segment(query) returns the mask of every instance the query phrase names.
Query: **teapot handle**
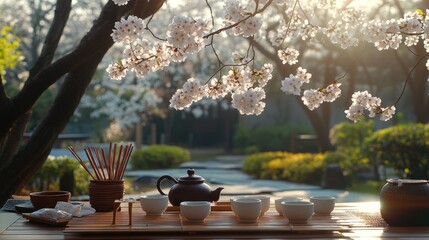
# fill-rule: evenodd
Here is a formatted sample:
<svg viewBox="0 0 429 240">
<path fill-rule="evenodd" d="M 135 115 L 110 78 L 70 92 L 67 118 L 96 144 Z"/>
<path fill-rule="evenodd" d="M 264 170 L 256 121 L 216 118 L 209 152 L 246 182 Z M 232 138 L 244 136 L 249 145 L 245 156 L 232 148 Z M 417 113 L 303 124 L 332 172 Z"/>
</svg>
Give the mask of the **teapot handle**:
<svg viewBox="0 0 429 240">
<path fill-rule="evenodd" d="M 174 178 L 168 175 L 164 175 L 160 177 L 157 182 L 157 189 L 159 192 L 159 193 L 163 195 L 168 195 L 164 193 L 161 188 L 160 185 L 162 181 L 162 180 L 167 179 L 171 180 L 172 181 L 176 184 L 179 182 Z"/>
</svg>

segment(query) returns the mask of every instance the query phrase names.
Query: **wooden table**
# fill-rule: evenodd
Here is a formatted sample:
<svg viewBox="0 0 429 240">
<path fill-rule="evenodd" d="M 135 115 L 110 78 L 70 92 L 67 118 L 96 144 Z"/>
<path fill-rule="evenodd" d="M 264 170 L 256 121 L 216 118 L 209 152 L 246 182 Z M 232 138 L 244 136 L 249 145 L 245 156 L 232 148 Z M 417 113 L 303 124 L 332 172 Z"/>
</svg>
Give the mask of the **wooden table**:
<svg viewBox="0 0 429 240">
<path fill-rule="evenodd" d="M 380 218 L 378 202 L 362 202 L 358 203 L 338 203 L 331 218 L 337 220 L 321 221 L 325 217 L 313 216 L 309 223 L 315 227 L 289 224 L 277 214 L 272 206 L 265 219 L 275 220 L 273 231 L 263 225 L 261 221 L 257 224 L 236 228 L 232 231 L 225 231 L 225 226 L 229 224 L 234 225 L 234 219 L 226 212 L 212 212 L 211 216 L 218 219 L 206 220 L 206 226 L 214 221 L 220 222 L 219 229 L 213 228 L 200 231 L 201 226 L 184 222 L 182 225 L 174 223 L 165 230 L 147 231 L 141 224 L 147 220 L 137 203 L 133 208 L 133 226 L 128 226 L 128 217 L 126 205 L 122 205 L 123 209 L 118 216 L 117 225 L 111 225 L 112 213 L 99 213 L 86 217 L 86 221 L 90 220 L 91 224 L 84 223 L 84 218 L 71 220 L 67 227 L 57 227 L 31 222 L 23 218 L 18 213 L 0 212 L 0 239 L 11 240 L 20 239 L 43 240 L 78 239 L 148 239 L 242 239 L 265 239 L 269 238 L 284 239 L 379 239 L 401 239 L 408 238 L 429 239 L 429 227 L 390 227 Z M 179 218 L 178 213 L 170 212 L 162 218 Z M 334 223 L 346 228 L 339 228 L 335 230 L 328 230 Z M 180 227 L 181 231 L 173 230 L 176 226 Z M 285 227 L 284 231 L 279 231 L 279 226 Z M 89 218 L 97 219 L 97 224 Z M 224 220 L 218 216 L 225 216 Z M 319 230 L 315 228 L 323 226 Z M 289 226 L 292 230 L 286 230 Z M 87 228 L 87 232 L 82 230 Z"/>
</svg>

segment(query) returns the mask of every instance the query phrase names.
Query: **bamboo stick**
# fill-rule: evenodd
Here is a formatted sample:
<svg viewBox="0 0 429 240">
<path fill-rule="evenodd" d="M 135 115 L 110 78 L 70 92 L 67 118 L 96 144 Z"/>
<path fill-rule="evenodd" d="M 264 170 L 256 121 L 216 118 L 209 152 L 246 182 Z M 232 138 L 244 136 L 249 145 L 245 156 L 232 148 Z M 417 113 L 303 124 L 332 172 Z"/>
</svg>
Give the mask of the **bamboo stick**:
<svg viewBox="0 0 429 240">
<path fill-rule="evenodd" d="M 112 155 L 112 142 L 110 142 L 109 145 L 109 156 L 108 154 L 109 163 L 113 162 L 112 161 L 112 157 L 115 157 L 113 156 Z M 110 165 L 111 167 L 111 164 Z"/>
<path fill-rule="evenodd" d="M 117 144 L 115 142 L 114 147 L 113 156 L 111 162 L 111 169 L 113 169 L 114 160 L 116 157 Z"/>
<path fill-rule="evenodd" d="M 121 171 L 121 175 L 120 179 L 122 179 L 124 177 L 124 173 L 126 169 L 126 167 L 130 158 L 132 150 L 133 150 L 133 147 L 131 143 L 127 154 L 127 155 L 125 159 L 125 163 L 124 163 L 122 168 Z"/>
<path fill-rule="evenodd" d="M 103 148 L 101 148 L 101 153 L 105 162 L 106 168 L 107 168 L 108 176 L 109 180 L 112 180 L 112 176 L 111 167 L 110 163 L 108 166 L 107 161 L 108 163 L 107 158 L 105 152 Z"/>
<path fill-rule="evenodd" d="M 130 144 L 124 145 L 119 145 L 119 152 L 117 156 L 116 152 L 118 147 L 116 143 L 114 144 L 110 143 L 108 157 L 105 151 L 102 147 L 88 147 L 84 149 L 86 155 L 89 163 L 93 169 L 93 172 L 87 167 L 85 162 L 81 159 L 75 150 L 70 145 L 68 148 L 69 150 L 88 173 L 93 180 L 108 181 L 119 180 L 123 179 L 125 170 L 130 158 L 132 152 L 134 147 Z"/>
<path fill-rule="evenodd" d="M 94 159 L 93 158 L 92 154 L 88 148 L 87 148 L 84 150 L 87 156 L 90 163 L 90 164 L 94 170 L 95 173 L 97 177 L 97 180 L 101 180 L 102 179 L 97 166 Z"/>
<path fill-rule="evenodd" d="M 97 159 L 98 163 L 100 167 L 101 174 L 103 177 L 102 181 L 103 180 L 107 180 L 105 173 L 105 167 L 103 167 L 103 162 L 98 151 L 98 148 L 96 147 L 92 147 L 92 151 L 94 152 Z"/>
<path fill-rule="evenodd" d="M 69 150 L 75 157 L 81 165 L 87 172 L 91 177 L 91 178 L 95 180 L 95 178 L 88 168 L 87 167 L 86 165 L 76 152 L 73 147 L 69 146 L 68 148 Z"/>
<path fill-rule="evenodd" d="M 113 161 L 116 162 L 117 162 L 115 168 L 115 173 L 114 177 L 116 181 L 117 179 L 118 172 L 117 169 L 120 163 L 120 159 L 122 155 L 123 147 L 121 144 L 120 147 L 118 156 L 117 161 Z"/>
</svg>

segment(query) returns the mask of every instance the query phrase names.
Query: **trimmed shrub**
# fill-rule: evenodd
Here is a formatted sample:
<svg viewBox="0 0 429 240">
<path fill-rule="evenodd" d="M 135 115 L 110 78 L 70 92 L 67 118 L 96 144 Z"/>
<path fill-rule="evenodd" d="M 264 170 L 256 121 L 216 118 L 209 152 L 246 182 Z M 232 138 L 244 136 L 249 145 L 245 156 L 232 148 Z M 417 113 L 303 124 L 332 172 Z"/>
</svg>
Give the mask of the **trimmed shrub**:
<svg viewBox="0 0 429 240">
<path fill-rule="evenodd" d="M 256 178 L 268 178 L 270 177 L 264 175 L 266 172 L 267 166 L 270 161 L 274 159 L 283 158 L 284 158 L 290 155 L 290 153 L 284 152 L 266 152 L 264 153 L 259 153 L 253 154 L 244 159 L 242 169 L 244 172 Z"/>
<path fill-rule="evenodd" d="M 396 170 L 399 176 L 408 178 L 419 179 L 428 179 L 429 159 L 429 124 L 407 124 L 405 125 L 399 125 L 377 131 L 365 141 L 365 146 L 364 151 L 367 156 L 376 167 L 380 164 L 392 167 Z"/>
<path fill-rule="evenodd" d="M 186 162 L 190 160 L 190 155 L 189 151 L 180 147 L 175 146 L 163 145 L 154 145 L 135 151 L 132 155 L 130 161 L 132 169 L 136 170 L 145 169 L 154 169 L 173 168 L 177 167 L 182 163 Z"/>
<path fill-rule="evenodd" d="M 365 139 L 372 135 L 374 132 L 374 123 L 373 119 L 368 121 L 360 121 L 356 123 L 344 122 L 335 125 L 330 131 L 330 140 L 332 145 L 336 147 L 336 153 L 330 153 L 327 160 L 330 163 L 337 163 L 343 170 L 346 174 L 353 175 L 363 169 L 368 168 L 370 162 L 362 152 Z"/>
<path fill-rule="evenodd" d="M 257 178 L 265 178 L 290 181 L 299 183 L 314 184 L 320 185 L 325 165 L 325 154 L 297 153 L 298 154 L 283 152 L 270 152 L 266 153 L 254 154 L 245 159 L 243 165 L 243 171 Z"/>
</svg>

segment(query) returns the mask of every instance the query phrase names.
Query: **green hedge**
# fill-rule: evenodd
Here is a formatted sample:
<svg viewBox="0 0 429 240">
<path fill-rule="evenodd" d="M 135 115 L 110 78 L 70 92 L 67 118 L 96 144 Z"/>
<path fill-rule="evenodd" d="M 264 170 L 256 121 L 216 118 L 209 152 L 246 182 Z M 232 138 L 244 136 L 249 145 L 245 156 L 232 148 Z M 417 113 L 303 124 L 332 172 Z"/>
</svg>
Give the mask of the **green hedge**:
<svg viewBox="0 0 429 240">
<path fill-rule="evenodd" d="M 45 162 L 41 169 L 38 170 L 30 182 L 27 186 L 27 190 L 31 192 L 37 191 L 50 190 L 54 191 L 59 190 L 71 190 L 72 195 L 83 195 L 88 193 L 88 185 L 90 177 L 84 169 L 80 165 L 77 160 L 72 158 L 66 157 L 55 157 L 49 156 Z M 60 189 L 60 185 L 62 181 L 65 181 L 63 177 L 68 174 L 72 174 L 73 179 L 68 179 L 73 181 L 73 183 L 65 184 L 68 185 L 74 186 L 74 190 L 68 189 Z"/>
<path fill-rule="evenodd" d="M 171 168 L 178 167 L 182 163 L 186 162 L 190 160 L 190 155 L 189 151 L 180 147 L 175 146 L 161 145 L 154 145 L 135 151 L 132 155 L 130 161 L 133 170 L 148 169 L 154 169 Z"/>
<path fill-rule="evenodd" d="M 330 163 L 337 163 L 347 175 L 353 176 L 354 174 L 362 169 L 368 168 L 369 164 L 369 160 L 362 152 L 365 139 L 371 136 L 374 132 L 374 120 L 369 120 L 367 121 L 360 121 L 356 123 L 344 122 L 338 124 L 331 128 L 330 133 L 330 141 L 332 145 L 336 147 L 336 151 L 327 156 L 327 161 Z"/>
<path fill-rule="evenodd" d="M 294 182 L 320 185 L 324 169 L 326 164 L 325 159 L 325 154 L 297 153 L 297 154 L 285 152 L 267 152 L 252 155 L 245 159 L 243 163 L 243 171 L 257 178 L 264 178 L 289 181 Z"/>
<path fill-rule="evenodd" d="M 374 133 L 373 135 L 366 139 L 364 148 L 366 156 L 369 158 L 374 165 L 379 165 L 381 164 L 392 167 L 398 172 L 399 176 L 416 179 L 429 179 L 428 169 L 429 171 L 429 124 L 404 124 L 380 130 Z"/>
</svg>

